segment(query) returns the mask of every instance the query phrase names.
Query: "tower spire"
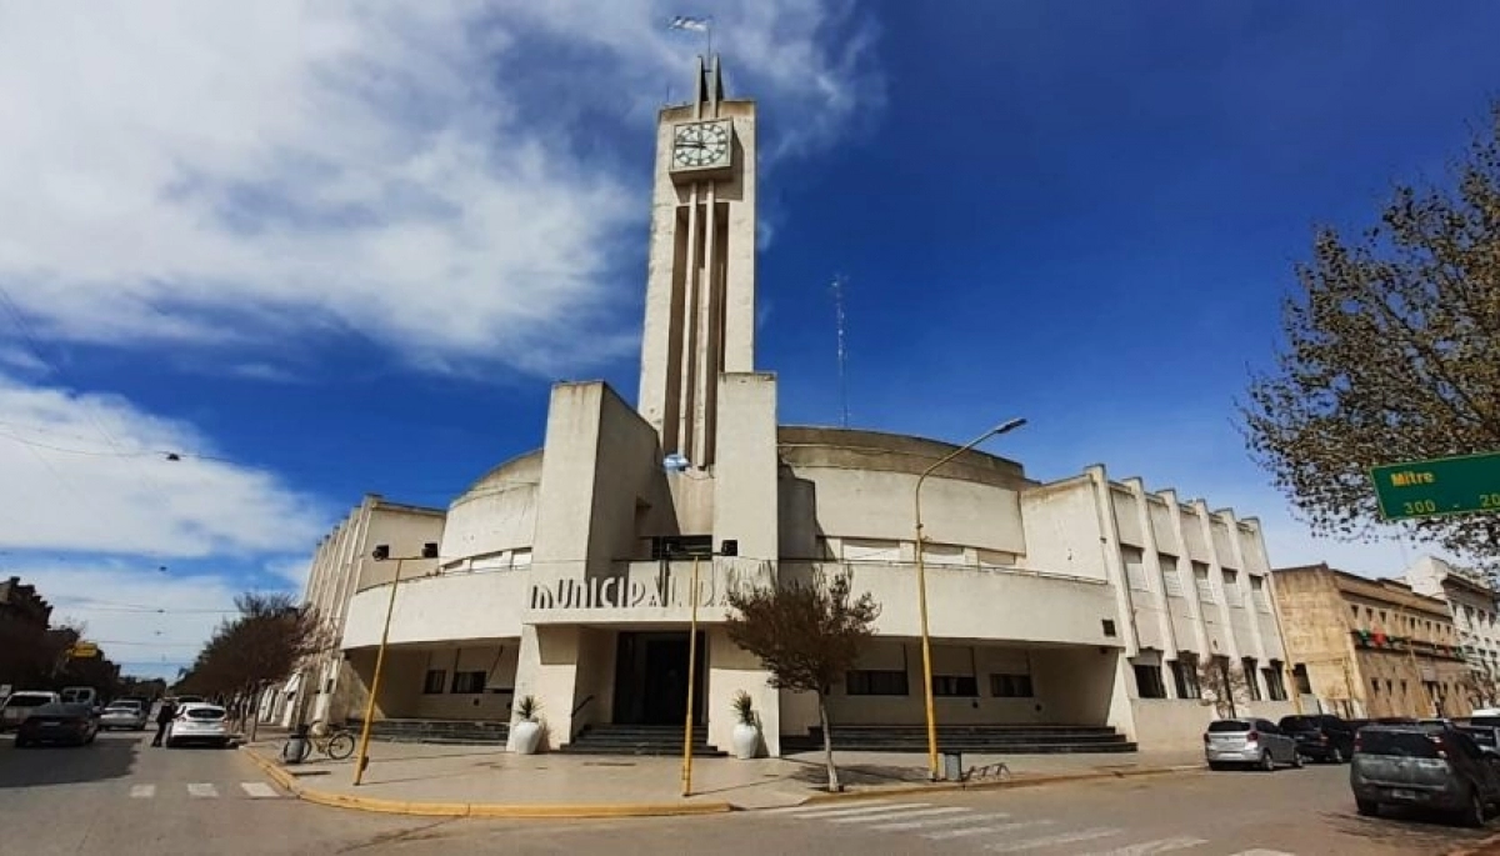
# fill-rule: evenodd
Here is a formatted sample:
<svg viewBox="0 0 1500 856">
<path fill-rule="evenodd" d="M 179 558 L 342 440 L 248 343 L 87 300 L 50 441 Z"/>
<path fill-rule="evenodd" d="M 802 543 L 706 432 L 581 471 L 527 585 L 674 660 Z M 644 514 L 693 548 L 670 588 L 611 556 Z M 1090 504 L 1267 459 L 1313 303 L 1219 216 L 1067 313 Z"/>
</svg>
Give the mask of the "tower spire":
<svg viewBox="0 0 1500 856">
<path fill-rule="evenodd" d="M 719 105 L 724 99 L 724 92 L 720 61 L 717 55 L 699 57 L 696 72 L 696 81 L 694 89 L 694 115 L 696 119 L 717 118 Z"/>
</svg>

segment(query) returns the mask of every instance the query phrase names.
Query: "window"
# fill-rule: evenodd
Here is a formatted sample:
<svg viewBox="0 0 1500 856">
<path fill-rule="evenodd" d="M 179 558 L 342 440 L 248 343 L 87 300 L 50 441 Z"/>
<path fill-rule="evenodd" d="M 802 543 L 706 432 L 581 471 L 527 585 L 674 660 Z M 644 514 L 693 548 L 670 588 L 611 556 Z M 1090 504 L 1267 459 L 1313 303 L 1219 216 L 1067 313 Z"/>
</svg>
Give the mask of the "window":
<svg viewBox="0 0 1500 856">
<path fill-rule="evenodd" d="M 1371 688 L 1373 693 L 1379 693 L 1380 687 L 1380 682 L 1378 678 L 1371 678 Z"/>
<path fill-rule="evenodd" d="M 1201 693 L 1198 682 L 1196 656 L 1191 652 L 1179 652 L 1179 659 L 1170 662 L 1174 680 L 1179 698 L 1201 698 Z"/>
<path fill-rule="evenodd" d="M 1234 569 L 1225 568 L 1221 570 L 1221 578 L 1225 594 L 1226 601 L 1230 607 L 1243 607 L 1244 603 L 1238 582 L 1238 571 Z"/>
<path fill-rule="evenodd" d="M 1205 563 L 1197 562 L 1191 562 L 1192 569 L 1199 599 L 1204 602 L 1213 602 L 1214 598 L 1209 573 L 1209 568 Z"/>
<path fill-rule="evenodd" d="M 1134 664 L 1133 669 L 1140 698 L 1166 698 L 1167 695 L 1160 668 L 1154 665 L 1146 664 Z"/>
<path fill-rule="evenodd" d="M 1242 659 L 1242 670 L 1246 683 L 1249 695 L 1251 701 L 1262 701 L 1262 695 L 1256 658 L 1247 657 Z"/>
<path fill-rule="evenodd" d="M 1117 636 L 1117 631 L 1115 621 L 1110 619 L 1103 619 L 1101 623 L 1103 635 L 1107 637 L 1113 637 Z"/>
<path fill-rule="evenodd" d="M 1158 559 L 1163 577 L 1163 585 L 1165 593 L 1170 597 L 1183 597 L 1183 590 L 1178 569 L 1178 557 L 1167 554 L 1159 554 Z"/>
<path fill-rule="evenodd" d="M 1269 699 L 1275 701 L 1285 701 L 1288 697 L 1283 678 L 1283 665 L 1277 661 L 1271 660 L 1269 666 L 1262 669 L 1262 675 L 1264 679 Z M 1305 668 L 1297 677 L 1299 682 L 1306 679 Z"/>
<path fill-rule="evenodd" d="M 902 561 L 902 546 L 900 542 L 892 540 L 846 538 L 841 541 L 841 558 L 846 562 L 898 563 Z M 928 556 L 924 552 L 924 559 Z"/>
<path fill-rule="evenodd" d="M 1250 576 L 1253 602 L 1258 610 L 1269 615 L 1272 611 L 1268 593 L 1265 585 L 1266 581 L 1264 577 Z"/>
<path fill-rule="evenodd" d="M 851 670 L 846 675 L 846 693 L 850 695 L 885 696 L 905 696 L 909 694 L 907 673 L 903 670 Z"/>
<path fill-rule="evenodd" d="M 1311 686 L 1310 679 L 1306 665 L 1300 664 L 1294 668 L 1294 677 L 1299 693 L 1304 695 L 1311 694 L 1312 690 Z M 1274 691 L 1271 697 L 1275 698 Z M 1268 679 L 1268 686 L 1271 684 Z"/>
<path fill-rule="evenodd" d="M 1359 616 L 1360 607 L 1357 605 L 1351 605 L 1350 610 L 1351 608 L 1352 616 L 1357 622 Z"/>
<path fill-rule="evenodd" d="M 941 697 L 979 697 L 977 679 L 973 676 L 934 675 L 932 681 L 933 695 Z"/>
<path fill-rule="evenodd" d="M 1133 590 L 1146 591 L 1150 589 L 1144 567 L 1143 553 L 1138 547 L 1122 546 L 1121 550 L 1123 562 L 1129 587 Z"/>
<path fill-rule="evenodd" d="M 998 698 L 1032 698 L 1034 694 L 1031 676 L 1027 674 L 991 674 L 990 679 L 991 695 Z"/>
<path fill-rule="evenodd" d="M 423 690 L 424 694 L 440 694 L 444 692 L 446 681 L 446 670 L 436 669 L 429 669 L 426 673 Z"/>
<path fill-rule="evenodd" d="M 455 672 L 453 677 L 452 692 L 456 694 L 475 694 L 483 692 L 486 679 L 486 671 L 469 671 Z"/>
</svg>

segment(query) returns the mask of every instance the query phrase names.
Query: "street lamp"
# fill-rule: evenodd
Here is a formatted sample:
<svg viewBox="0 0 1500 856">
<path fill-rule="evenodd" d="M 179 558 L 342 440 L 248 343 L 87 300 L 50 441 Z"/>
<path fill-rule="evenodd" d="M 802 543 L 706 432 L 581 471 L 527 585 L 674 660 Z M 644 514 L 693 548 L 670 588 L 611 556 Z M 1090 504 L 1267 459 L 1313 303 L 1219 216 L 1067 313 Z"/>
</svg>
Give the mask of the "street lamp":
<svg viewBox="0 0 1500 856">
<path fill-rule="evenodd" d="M 929 776 L 932 781 L 940 780 L 937 735 L 934 703 L 933 680 L 923 545 L 923 526 L 921 508 L 921 487 L 930 475 L 945 464 L 988 439 L 1008 432 L 1026 424 L 1025 418 L 1013 418 L 997 425 L 963 446 L 954 450 L 927 468 L 918 478 L 914 490 L 916 567 L 918 584 L 920 627 L 924 681 L 924 694 L 929 761 Z"/>
<path fill-rule="evenodd" d="M 390 624 L 395 600 L 401 577 L 402 563 L 407 560 L 434 559 L 438 558 L 438 543 L 426 542 L 419 556 L 395 556 L 396 568 L 392 583 L 381 637 L 361 730 L 361 735 L 355 765 L 353 785 L 361 785 L 362 775 L 368 763 L 368 746 L 370 741 L 374 708 L 379 689 Z M 389 544 L 378 544 L 372 552 L 372 557 L 376 562 L 391 560 Z"/>
</svg>

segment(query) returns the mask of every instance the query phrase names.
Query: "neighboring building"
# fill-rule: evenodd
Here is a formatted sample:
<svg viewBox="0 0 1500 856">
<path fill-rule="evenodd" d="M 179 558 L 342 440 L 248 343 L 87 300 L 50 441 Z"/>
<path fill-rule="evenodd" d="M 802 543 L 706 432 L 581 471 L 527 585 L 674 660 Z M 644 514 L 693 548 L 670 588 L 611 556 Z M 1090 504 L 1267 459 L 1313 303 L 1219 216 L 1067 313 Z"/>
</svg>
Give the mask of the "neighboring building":
<svg viewBox="0 0 1500 856">
<path fill-rule="evenodd" d="M 441 542 L 446 514 L 441 510 L 391 502 L 371 493 L 320 541 L 311 562 L 303 599 L 304 606 L 315 610 L 327 629 L 327 647 L 309 660 L 277 692 L 262 700 L 261 718 L 290 726 L 300 718 L 303 722 L 340 721 L 363 713 L 349 708 L 350 697 L 363 695 L 363 687 L 345 662 L 341 647 L 349 601 L 358 590 L 391 582 L 396 566 L 394 562 L 374 562 L 369 555 L 376 544 L 389 544 L 393 556 L 420 556 L 423 544 Z M 436 564 L 428 559 L 402 563 L 402 579 L 412 579 L 432 573 Z"/>
<path fill-rule="evenodd" d="M 513 698 L 532 694 L 540 701 L 551 747 L 572 744 L 590 725 L 682 725 L 691 681 L 695 718 L 711 744 L 728 747 L 735 692 L 751 693 L 770 754 L 780 754 L 783 736 L 804 741 L 818 720 L 812 697 L 773 690 L 757 660 L 730 642 L 724 627 L 727 588 L 845 572 L 882 604 L 876 639 L 829 703 L 834 721 L 916 726 L 924 720 L 912 501 L 921 473 L 957 448 L 945 442 L 871 431 L 778 424 L 776 378 L 755 368 L 756 108 L 752 101 L 725 100 L 717 64 L 699 70 L 693 102 L 660 112 L 639 398 L 634 407 L 603 382 L 557 384 L 552 393 L 543 448 L 515 457 L 486 474 L 448 508 L 437 569 L 408 578 L 398 586 L 377 710 L 385 718 L 505 719 Z M 1101 465 L 1047 485 L 1027 477 L 1019 462 L 969 450 L 925 481 L 922 500 L 937 716 L 943 724 L 1055 723 L 1114 728 L 1146 747 L 1196 746 L 1214 711 L 1214 675 L 1243 675 L 1233 702 L 1239 713 L 1273 717 L 1287 713 L 1283 652 L 1258 522 L 1128 480 L 1112 482 Z M 337 564 L 317 564 L 308 591 L 333 592 L 347 664 L 368 683 L 391 596 L 388 578 L 338 572 L 382 540 L 371 532 L 354 539 Z M 696 674 L 687 674 L 693 601 L 700 627 Z"/>
<path fill-rule="evenodd" d="M 46 600 L 38 595 L 33 585 L 22 584 L 18 576 L 13 576 L 8 579 L 0 582 L 0 621 L 9 622 L 16 622 L 44 629 L 50 624 L 51 607 Z"/>
<path fill-rule="evenodd" d="M 1500 703 L 1500 594 L 1480 573 L 1456 567 L 1440 559 L 1429 556 L 1422 558 L 1406 572 L 1406 580 L 1416 592 L 1445 601 L 1456 631 L 1460 649 L 1474 674 L 1468 699 L 1474 707 L 1493 707 Z"/>
<path fill-rule="evenodd" d="M 1315 696 L 1323 709 L 1349 718 L 1459 716 L 1470 713 L 1468 671 L 1445 602 L 1417 593 L 1404 583 L 1388 579 L 1371 579 L 1331 568 L 1326 564 L 1274 570 L 1275 593 L 1284 623 L 1286 643 L 1303 690 Z"/>
</svg>

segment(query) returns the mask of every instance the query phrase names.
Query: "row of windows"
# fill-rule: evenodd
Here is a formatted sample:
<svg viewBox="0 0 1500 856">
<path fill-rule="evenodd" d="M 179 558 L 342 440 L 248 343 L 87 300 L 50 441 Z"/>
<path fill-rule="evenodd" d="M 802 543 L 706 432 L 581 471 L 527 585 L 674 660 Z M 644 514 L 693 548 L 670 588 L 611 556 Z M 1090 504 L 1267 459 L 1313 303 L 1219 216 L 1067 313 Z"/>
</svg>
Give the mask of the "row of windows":
<svg viewBox="0 0 1500 856">
<path fill-rule="evenodd" d="M 447 671 L 442 669 L 430 669 L 425 673 L 423 694 L 442 694 L 447 691 L 456 694 L 479 694 L 485 691 L 487 673 L 482 670 L 454 672 L 450 690 L 444 688 L 448 686 Z"/>
<path fill-rule="evenodd" d="M 1357 625 L 1363 617 L 1363 624 L 1377 629 L 1415 634 L 1419 630 L 1425 630 L 1429 638 L 1436 638 L 1452 641 L 1453 629 L 1451 625 L 1440 620 L 1418 619 L 1399 610 L 1394 612 L 1365 605 L 1350 604 L 1351 616 Z"/>
<path fill-rule="evenodd" d="M 846 675 L 846 693 L 851 696 L 906 696 L 910 694 L 907 671 L 901 670 L 851 670 Z M 1035 693 L 1030 674 L 997 673 L 989 675 L 990 696 L 998 698 L 1033 698 Z M 933 696 L 941 697 L 979 698 L 978 678 L 971 675 L 934 675 L 932 679 Z"/>
<path fill-rule="evenodd" d="M 1259 668 L 1256 658 L 1243 658 L 1238 668 L 1234 668 L 1227 657 L 1216 657 L 1204 664 L 1192 652 L 1181 652 L 1178 659 L 1167 661 L 1179 699 L 1203 698 L 1204 683 L 1216 695 L 1226 689 L 1233 695 L 1246 694 L 1251 701 L 1270 700 L 1279 701 L 1288 699 L 1280 664 L 1273 660 L 1268 667 Z M 1160 666 L 1153 664 L 1134 664 L 1133 668 L 1140 698 L 1168 698 Z"/>
<path fill-rule="evenodd" d="M 1144 565 L 1144 552 L 1138 548 L 1126 546 L 1121 548 L 1128 585 L 1132 590 L 1151 591 L 1152 587 Z M 1178 557 L 1160 552 L 1157 557 L 1162 576 L 1162 586 L 1168 597 L 1183 597 L 1183 588 L 1178 567 Z M 1245 603 L 1238 569 L 1221 567 L 1221 580 L 1225 602 L 1232 607 L 1244 607 Z M 1192 560 L 1191 565 L 1197 595 L 1201 601 L 1213 603 L 1215 599 L 1210 573 L 1210 565 Z M 1264 576 L 1249 575 L 1251 598 L 1260 611 L 1269 613 L 1271 609 Z"/>
</svg>

